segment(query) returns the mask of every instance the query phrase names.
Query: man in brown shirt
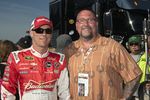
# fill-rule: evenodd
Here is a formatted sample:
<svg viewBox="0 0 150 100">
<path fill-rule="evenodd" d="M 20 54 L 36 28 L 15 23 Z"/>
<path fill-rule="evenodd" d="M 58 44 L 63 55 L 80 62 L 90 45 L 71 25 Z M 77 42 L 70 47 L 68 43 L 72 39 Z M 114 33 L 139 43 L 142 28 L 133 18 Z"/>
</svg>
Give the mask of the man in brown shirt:
<svg viewBox="0 0 150 100">
<path fill-rule="evenodd" d="M 92 10 L 88 9 L 83 9 L 77 14 L 76 23 L 76 29 L 80 36 L 79 40 L 76 41 L 72 44 L 74 45 L 76 49 L 72 48 L 70 48 L 71 51 L 75 50 L 74 54 L 70 57 L 69 62 L 70 83 L 70 89 L 72 100 L 125 100 L 129 99 L 135 90 L 138 82 L 142 73 L 136 63 L 123 46 L 114 40 L 112 39 L 100 36 L 97 31 L 98 29 L 98 24 L 97 19 L 94 12 Z"/>
</svg>

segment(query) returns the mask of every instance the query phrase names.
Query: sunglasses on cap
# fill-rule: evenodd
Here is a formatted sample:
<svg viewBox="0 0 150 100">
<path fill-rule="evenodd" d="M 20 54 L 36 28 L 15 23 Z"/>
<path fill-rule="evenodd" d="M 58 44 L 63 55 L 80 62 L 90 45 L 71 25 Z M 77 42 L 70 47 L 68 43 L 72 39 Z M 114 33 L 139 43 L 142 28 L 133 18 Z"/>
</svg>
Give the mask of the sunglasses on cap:
<svg viewBox="0 0 150 100">
<path fill-rule="evenodd" d="M 137 45 L 139 45 L 139 43 L 129 43 L 130 46 Z"/>
<path fill-rule="evenodd" d="M 46 35 L 47 34 L 52 34 L 52 29 L 48 28 L 44 29 L 42 28 L 38 28 L 36 29 L 32 29 L 32 31 L 34 31 L 38 34 L 43 34 L 45 30 Z"/>
</svg>

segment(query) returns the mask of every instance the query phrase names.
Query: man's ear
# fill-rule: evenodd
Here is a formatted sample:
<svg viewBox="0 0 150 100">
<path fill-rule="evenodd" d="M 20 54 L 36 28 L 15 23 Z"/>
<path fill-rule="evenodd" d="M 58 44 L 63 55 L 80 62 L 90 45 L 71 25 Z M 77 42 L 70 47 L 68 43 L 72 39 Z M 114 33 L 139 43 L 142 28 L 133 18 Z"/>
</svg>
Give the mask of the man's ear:
<svg viewBox="0 0 150 100">
<path fill-rule="evenodd" d="M 33 35 L 33 31 L 30 31 L 29 34 L 31 37 L 32 39 Z"/>
</svg>

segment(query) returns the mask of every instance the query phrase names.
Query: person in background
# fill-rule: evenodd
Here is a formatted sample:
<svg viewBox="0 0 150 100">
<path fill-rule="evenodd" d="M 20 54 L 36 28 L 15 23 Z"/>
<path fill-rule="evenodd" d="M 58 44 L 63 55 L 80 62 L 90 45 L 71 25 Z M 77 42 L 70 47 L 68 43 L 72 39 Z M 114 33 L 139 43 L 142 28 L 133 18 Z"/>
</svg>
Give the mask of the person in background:
<svg viewBox="0 0 150 100">
<path fill-rule="evenodd" d="M 140 58 L 143 53 L 142 43 L 142 39 L 141 35 L 134 35 L 132 36 L 128 39 L 127 46 L 128 51 L 129 49 L 130 54 L 136 62 L 138 62 Z"/>
<path fill-rule="evenodd" d="M 13 51 L 19 50 L 18 49 L 14 43 L 12 41 L 8 40 L 3 40 L 0 46 L 0 48 L 2 56 L 2 62 L 5 62 L 6 64 L 9 54 Z"/>
<path fill-rule="evenodd" d="M 22 37 L 18 40 L 16 44 L 19 50 L 25 49 L 30 47 L 32 45 L 32 41 L 31 36 L 27 35 L 23 37 Z"/>
<path fill-rule="evenodd" d="M 138 83 L 142 73 L 140 69 L 137 64 L 127 51 L 121 44 L 114 40 L 110 38 L 107 38 L 102 36 L 97 32 L 98 28 L 98 23 L 97 18 L 95 14 L 92 10 L 88 8 L 85 8 L 80 10 L 77 14 L 76 21 L 76 29 L 78 33 L 80 36 L 79 40 L 73 42 L 74 46 L 75 46 L 76 50 L 73 55 L 69 58 L 68 69 L 69 69 L 70 81 L 70 87 L 71 99 L 74 100 L 129 100 L 136 89 L 136 87 Z M 69 48 L 70 51 L 73 48 Z M 82 87 L 82 91 L 78 91 L 81 89 Z"/>
<path fill-rule="evenodd" d="M 138 93 L 139 97 L 139 100 L 149 100 L 150 98 L 150 36 L 148 36 L 148 40 L 144 40 L 147 42 L 147 51 L 146 49 L 147 53 L 145 51 L 144 54 L 140 57 L 140 61 L 139 59 L 138 64 L 141 69 L 143 73 L 141 79 L 140 80 L 140 84 Z M 148 89 L 149 92 L 147 92 Z"/>
<path fill-rule="evenodd" d="M 66 34 L 63 34 L 59 35 L 56 39 L 56 51 L 63 53 L 66 46 L 67 47 L 71 42 L 72 44 L 72 39 L 70 35 Z"/>
<path fill-rule="evenodd" d="M 18 50 L 16 46 L 12 41 L 8 40 L 1 40 L 0 45 L 0 61 L 1 59 L 0 64 L 0 87 L 1 85 L 3 76 L 5 67 L 7 66 L 7 61 L 9 54 L 13 51 L 14 51 Z M 15 99 L 18 100 L 18 99 L 19 98 Z M 16 96 L 18 97 L 17 94 Z"/>
<path fill-rule="evenodd" d="M 58 52 L 62 53 L 66 55 L 67 61 L 68 61 L 70 55 L 68 51 L 69 45 L 71 45 L 72 41 L 72 39 L 70 35 L 66 34 L 63 34 L 59 35 L 56 39 L 56 45 L 57 43 L 56 48 L 56 52 Z"/>
<path fill-rule="evenodd" d="M 142 39 L 141 35 L 134 35 L 130 37 L 129 37 L 128 41 L 126 45 L 127 49 L 129 50 L 130 54 L 137 63 L 138 63 L 144 51 L 143 52 L 142 43 Z M 132 100 L 139 100 L 138 91 L 138 87 L 137 89 L 133 95 Z"/>
<path fill-rule="evenodd" d="M 2 79 L 5 67 L 7 64 L 7 62 L 6 64 L 9 54 L 13 51 L 14 51 L 18 50 L 16 46 L 12 41 L 8 40 L 1 40 L 0 45 L 0 61 L 1 59 L 0 64 L 0 76 Z"/>
<path fill-rule="evenodd" d="M 19 91 L 19 94 L 20 100 L 58 100 L 59 97 L 59 100 L 70 100 L 69 85 L 69 81 L 68 72 L 66 64 L 66 59 L 64 54 L 49 52 L 48 48 L 52 37 L 53 24 L 52 23 L 47 17 L 43 16 L 37 16 L 33 21 L 30 28 L 29 33 L 32 39 L 32 46 L 29 48 L 13 52 L 10 54 L 7 62 L 8 64 L 5 69 L 5 70 L 2 83 L 1 90 L 2 95 L 1 96 L 2 100 L 15 100 L 15 96 L 14 95 L 16 92 L 16 87 Z"/>
</svg>

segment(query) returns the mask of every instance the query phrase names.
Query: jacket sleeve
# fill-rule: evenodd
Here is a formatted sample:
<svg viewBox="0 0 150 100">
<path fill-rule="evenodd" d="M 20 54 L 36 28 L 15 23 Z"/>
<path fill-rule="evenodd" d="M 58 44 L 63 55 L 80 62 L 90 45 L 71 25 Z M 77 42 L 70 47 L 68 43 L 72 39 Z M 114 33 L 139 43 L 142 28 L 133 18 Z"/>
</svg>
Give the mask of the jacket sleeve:
<svg viewBox="0 0 150 100">
<path fill-rule="evenodd" d="M 67 64 L 66 65 L 66 60 L 64 56 L 63 56 L 59 58 L 61 59 L 63 57 L 63 59 L 61 63 L 62 65 L 60 69 L 61 71 L 58 81 L 57 86 L 58 84 L 58 94 L 59 100 L 70 100 L 69 84 L 69 79 L 68 70 L 66 66 Z"/>
<path fill-rule="evenodd" d="M 17 76 L 18 78 L 17 72 L 15 68 L 15 60 L 13 54 L 11 53 L 8 59 L 7 64 L 9 65 L 6 66 L 4 74 L 2 83 L 1 88 L 1 99 L 4 100 L 15 100 L 16 89 L 17 85 Z"/>
<path fill-rule="evenodd" d="M 58 95 L 60 100 L 70 100 L 70 96 L 69 87 L 69 82 L 68 71 L 66 67 L 62 72 L 61 71 L 60 78 L 58 80 Z"/>
</svg>

